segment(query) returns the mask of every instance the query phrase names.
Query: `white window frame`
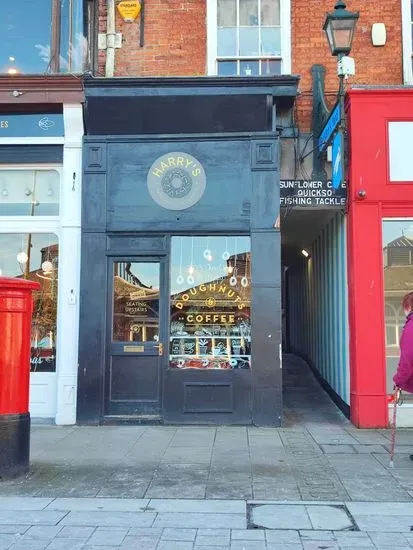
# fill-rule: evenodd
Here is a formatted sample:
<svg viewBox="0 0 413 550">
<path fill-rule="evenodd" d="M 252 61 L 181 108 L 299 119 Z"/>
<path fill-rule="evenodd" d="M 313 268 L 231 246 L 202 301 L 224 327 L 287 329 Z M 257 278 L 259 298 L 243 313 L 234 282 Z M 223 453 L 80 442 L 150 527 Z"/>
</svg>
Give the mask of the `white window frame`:
<svg viewBox="0 0 413 550">
<path fill-rule="evenodd" d="M 411 4 L 410 0 L 401 0 L 402 4 L 402 28 L 403 50 L 403 68 L 404 84 L 413 85 L 413 72 L 412 68 L 413 58 L 412 44 L 413 26 L 411 10 Z"/>
<path fill-rule="evenodd" d="M 291 74 L 291 0 L 280 0 L 280 7 L 281 44 L 281 74 Z M 208 76 L 217 76 L 217 0 L 207 0 L 207 72 Z M 243 60 L 243 57 L 234 57 L 234 59 Z"/>
</svg>

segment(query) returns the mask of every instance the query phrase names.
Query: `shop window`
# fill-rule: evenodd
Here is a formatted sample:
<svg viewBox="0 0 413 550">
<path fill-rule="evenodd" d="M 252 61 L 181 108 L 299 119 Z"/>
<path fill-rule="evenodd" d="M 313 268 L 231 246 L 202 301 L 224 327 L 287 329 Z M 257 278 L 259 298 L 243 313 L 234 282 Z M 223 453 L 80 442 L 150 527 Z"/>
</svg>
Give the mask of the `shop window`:
<svg viewBox="0 0 413 550">
<path fill-rule="evenodd" d="M 399 343 L 405 321 L 405 317 L 402 305 L 403 297 L 409 292 L 413 291 L 413 219 L 411 220 L 383 220 L 383 229 L 384 287 L 385 315 L 386 362 L 387 378 L 387 392 L 392 394 L 393 384 L 392 378 L 396 371 L 400 354 Z"/>
<path fill-rule="evenodd" d="M 58 289 L 58 262 L 59 250 L 57 237 L 53 234 L 0 234 L 0 275 L 32 280 L 40 283 L 40 290 L 33 293 L 34 300 L 31 342 L 31 372 L 54 372 L 56 368 L 56 332 Z"/>
<path fill-rule="evenodd" d="M 59 174 L 56 170 L 0 170 L 0 216 L 57 216 L 59 212 L 60 178 Z"/>
<path fill-rule="evenodd" d="M 170 339 L 170 354 L 169 367 L 174 368 L 223 369 L 249 368 L 251 360 L 251 326 L 250 322 L 251 300 L 251 263 L 250 238 L 241 236 L 221 237 L 190 237 L 172 237 L 171 254 L 171 262 Z"/>
<path fill-rule="evenodd" d="M 148 262 L 114 262 L 113 285 L 113 318 L 112 341 L 117 342 L 151 342 L 159 340 L 159 330 L 160 264 Z"/>
<path fill-rule="evenodd" d="M 83 72 L 86 49 L 83 24 L 84 19 L 83 8 L 84 0 L 20 0 L 16 2 L 9 2 L 3 7 L 0 22 L 0 73 L 12 75 L 19 74 L 36 74 L 65 72 L 76 73 Z"/>
<path fill-rule="evenodd" d="M 257 76 L 274 75 L 290 72 L 290 0 L 208 0 L 208 56 L 209 74 L 216 74 L 220 76 Z"/>
</svg>

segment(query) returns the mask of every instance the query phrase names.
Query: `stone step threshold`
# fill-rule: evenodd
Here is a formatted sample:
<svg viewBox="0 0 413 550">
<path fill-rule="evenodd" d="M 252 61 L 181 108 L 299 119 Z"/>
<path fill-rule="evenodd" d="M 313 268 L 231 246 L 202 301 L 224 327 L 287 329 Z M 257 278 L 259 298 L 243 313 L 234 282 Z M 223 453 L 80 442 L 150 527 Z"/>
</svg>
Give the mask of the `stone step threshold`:
<svg viewBox="0 0 413 550">
<path fill-rule="evenodd" d="M 129 415 L 125 416 L 121 415 L 107 415 L 102 418 L 101 423 L 103 425 L 159 425 L 163 424 L 163 418 L 159 415 L 148 415 Z"/>
</svg>

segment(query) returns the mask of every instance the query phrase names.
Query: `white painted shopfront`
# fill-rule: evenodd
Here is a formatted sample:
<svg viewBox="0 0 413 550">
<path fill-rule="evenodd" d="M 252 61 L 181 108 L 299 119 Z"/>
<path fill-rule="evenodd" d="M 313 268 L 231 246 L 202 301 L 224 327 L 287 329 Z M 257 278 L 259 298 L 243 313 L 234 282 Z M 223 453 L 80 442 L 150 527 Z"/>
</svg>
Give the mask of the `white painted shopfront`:
<svg viewBox="0 0 413 550">
<path fill-rule="evenodd" d="M 8 122 L 4 132 L 0 131 L 0 269 L 2 275 L 34 279 L 42 284 L 35 302 L 33 317 L 30 393 L 30 412 L 32 419 L 46 419 L 57 424 L 75 424 L 76 412 L 79 300 L 82 149 L 83 127 L 82 104 L 63 104 L 63 114 L 29 114 L 12 113 L 0 117 Z M 45 133 L 39 137 L 39 128 Z M 61 131 L 55 130 L 60 125 Z"/>
</svg>

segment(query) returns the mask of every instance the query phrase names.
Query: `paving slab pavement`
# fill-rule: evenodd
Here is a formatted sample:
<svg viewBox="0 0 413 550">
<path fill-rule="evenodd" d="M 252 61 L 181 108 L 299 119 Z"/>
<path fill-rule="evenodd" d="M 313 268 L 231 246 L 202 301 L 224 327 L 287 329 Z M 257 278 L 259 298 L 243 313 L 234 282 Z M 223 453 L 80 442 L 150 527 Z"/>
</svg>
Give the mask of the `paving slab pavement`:
<svg viewBox="0 0 413 550">
<path fill-rule="evenodd" d="M 225 501 L 158 499 L 137 502 L 133 499 L 117 499 L 91 498 L 43 499 L 0 497 L 0 549 L 5 550 L 48 550 L 133 549 L 172 550 L 176 549 L 203 550 L 210 548 L 232 550 L 253 550 L 257 548 L 264 550 L 314 550 L 370 548 L 375 549 L 413 549 L 413 504 L 385 502 L 368 503 L 362 502 L 276 502 L 239 500 Z"/>
</svg>

